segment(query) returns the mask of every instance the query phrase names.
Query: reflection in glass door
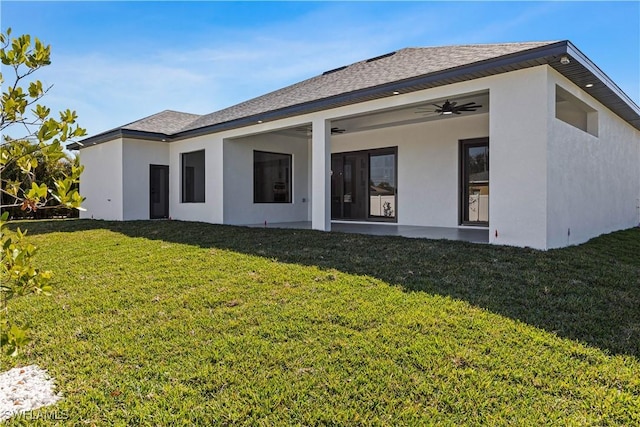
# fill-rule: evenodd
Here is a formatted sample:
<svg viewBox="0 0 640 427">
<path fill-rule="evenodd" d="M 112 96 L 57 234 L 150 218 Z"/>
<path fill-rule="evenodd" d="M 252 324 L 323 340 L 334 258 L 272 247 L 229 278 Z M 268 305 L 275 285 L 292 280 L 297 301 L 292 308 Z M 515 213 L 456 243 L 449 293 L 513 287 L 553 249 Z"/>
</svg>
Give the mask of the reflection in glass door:
<svg viewBox="0 0 640 427">
<path fill-rule="evenodd" d="M 369 161 L 370 165 L 369 170 L 369 216 L 387 219 L 396 219 L 396 157 L 395 153 L 389 153 L 387 154 L 370 154 Z"/>
<path fill-rule="evenodd" d="M 468 140 L 461 141 L 461 154 L 462 186 L 461 191 L 462 201 L 462 215 L 461 222 L 464 224 L 475 225 L 488 225 L 489 221 L 489 142 L 487 138 Z"/>
</svg>

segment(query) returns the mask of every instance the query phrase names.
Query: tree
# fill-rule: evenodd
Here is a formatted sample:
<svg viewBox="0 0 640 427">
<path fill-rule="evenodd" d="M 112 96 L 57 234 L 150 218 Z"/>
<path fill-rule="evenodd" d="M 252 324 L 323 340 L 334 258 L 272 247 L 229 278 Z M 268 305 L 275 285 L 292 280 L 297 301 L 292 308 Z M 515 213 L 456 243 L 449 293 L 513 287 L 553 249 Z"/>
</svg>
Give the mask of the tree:
<svg viewBox="0 0 640 427">
<path fill-rule="evenodd" d="M 37 161 L 37 166 L 32 169 L 33 176 L 26 176 L 14 162 L 3 170 L 2 177 L 5 183 L 8 182 L 19 183 L 21 193 L 28 192 L 31 185 L 29 181 L 33 180 L 38 183 L 43 183 L 49 188 L 55 188 L 55 181 L 73 173 L 73 166 L 79 167 L 79 158 L 65 153 L 65 157 L 55 162 L 47 161 L 42 154 L 36 150 L 33 155 Z M 58 201 L 52 198 L 47 203 L 44 207 L 39 208 L 35 211 L 23 209 L 21 205 L 16 203 L 14 197 L 5 193 L 0 193 L 0 205 L 2 205 L 4 210 L 9 212 L 9 218 L 13 219 L 32 218 L 37 219 L 50 218 L 63 215 L 68 217 L 77 215 L 77 210 L 68 208 L 65 206 L 60 207 Z M 77 189 L 77 185 L 74 185 L 74 189 Z"/>
<path fill-rule="evenodd" d="M 18 228 L 15 234 L 7 234 L 8 208 L 14 207 L 33 212 L 42 209 L 61 207 L 79 209 L 83 199 L 78 192 L 77 187 L 82 168 L 76 160 L 69 168 L 50 178 L 49 185 L 35 173 L 39 165 L 52 168 L 66 157 L 62 144 L 85 135 L 85 130 L 76 125 L 76 111 L 67 110 L 59 113 L 59 120 L 50 116 L 50 109 L 40 103 L 41 99 L 53 86 L 44 87 L 42 82 L 31 77 L 36 71 L 50 64 L 50 47 L 36 38 L 33 44 L 29 34 L 11 38 L 11 29 L 0 34 L 0 60 L 4 70 L 10 70 L 11 80 L 2 93 L 0 101 L 0 131 L 2 138 L 0 145 L 0 175 L 2 198 L 0 222 L 1 243 L 0 300 L 0 345 L 5 352 L 15 355 L 20 347 L 28 341 L 27 329 L 11 322 L 8 303 L 13 297 L 33 293 L 49 293 L 51 274 L 36 267 L 33 258 L 38 249 L 24 239 L 25 233 Z M 0 85 L 4 85 L 4 75 L 0 72 Z"/>
</svg>

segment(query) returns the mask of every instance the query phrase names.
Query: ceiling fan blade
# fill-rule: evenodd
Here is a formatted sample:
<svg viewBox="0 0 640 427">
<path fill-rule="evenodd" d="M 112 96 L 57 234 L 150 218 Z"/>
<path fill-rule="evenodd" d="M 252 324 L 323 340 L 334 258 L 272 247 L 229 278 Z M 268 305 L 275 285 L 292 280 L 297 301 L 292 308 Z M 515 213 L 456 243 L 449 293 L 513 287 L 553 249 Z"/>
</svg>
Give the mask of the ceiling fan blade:
<svg viewBox="0 0 640 427">
<path fill-rule="evenodd" d="M 471 107 L 459 108 L 455 109 L 458 111 L 462 111 L 471 112 L 475 111 L 481 107 L 482 106 L 473 106 Z"/>
<path fill-rule="evenodd" d="M 473 102 L 468 102 L 470 103 L 466 103 L 459 106 L 456 108 L 463 108 L 467 107 L 472 106 L 477 103 Z"/>
</svg>

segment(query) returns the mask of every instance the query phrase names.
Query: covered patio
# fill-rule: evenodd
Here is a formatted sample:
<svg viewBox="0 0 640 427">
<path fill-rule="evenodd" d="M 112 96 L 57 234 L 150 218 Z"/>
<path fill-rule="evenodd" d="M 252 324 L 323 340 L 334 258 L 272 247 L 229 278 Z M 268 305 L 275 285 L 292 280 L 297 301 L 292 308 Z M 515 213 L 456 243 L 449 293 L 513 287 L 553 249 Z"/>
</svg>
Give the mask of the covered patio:
<svg viewBox="0 0 640 427">
<path fill-rule="evenodd" d="M 401 225 L 390 223 L 378 223 L 372 222 L 366 223 L 339 221 L 331 221 L 331 231 L 335 232 L 389 236 L 400 236 L 410 238 L 441 239 L 462 241 L 474 243 L 489 243 L 489 231 L 487 228 L 453 227 L 439 227 L 419 226 Z M 312 229 L 311 221 L 301 221 L 299 222 L 290 222 L 245 225 L 249 227 L 260 228 L 303 229 Z"/>
</svg>

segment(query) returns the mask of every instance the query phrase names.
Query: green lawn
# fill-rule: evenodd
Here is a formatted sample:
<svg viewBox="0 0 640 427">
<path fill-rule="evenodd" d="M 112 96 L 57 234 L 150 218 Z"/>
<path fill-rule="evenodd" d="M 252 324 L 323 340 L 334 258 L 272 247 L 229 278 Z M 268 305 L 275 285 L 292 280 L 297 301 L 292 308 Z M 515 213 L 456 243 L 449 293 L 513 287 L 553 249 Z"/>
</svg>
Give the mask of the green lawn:
<svg viewBox="0 0 640 427">
<path fill-rule="evenodd" d="M 452 242 L 294 230 L 253 229 L 173 221 L 107 222 L 74 220 L 19 224 L 28 228 L 32 241 L 42 248 L 37 260 L 56 274 L 54 295 L 15 299 L 13 309 L 34 325 L 34 341 L 18 359 L 0 358 L 0 371 L 18 364 L 38 364 L 53 374 L 65 398 L 55 409 L 68 415 L 67 423 L 89 425 L 230 425 L 640 425 L 640 228 L 600 237 L 582 246 L 548 252 Z"/>
</svg>

